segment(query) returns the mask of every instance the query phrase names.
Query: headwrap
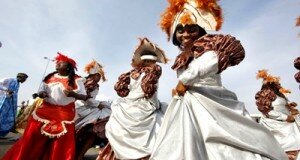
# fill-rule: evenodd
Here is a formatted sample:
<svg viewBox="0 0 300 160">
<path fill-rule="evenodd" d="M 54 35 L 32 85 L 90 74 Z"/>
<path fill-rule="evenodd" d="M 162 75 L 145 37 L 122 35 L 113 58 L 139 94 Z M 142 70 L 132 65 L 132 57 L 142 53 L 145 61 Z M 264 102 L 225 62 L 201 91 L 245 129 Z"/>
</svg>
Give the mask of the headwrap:
<svg viewBox="0 0 300 160">
<path fill-rule="evenodd" d="M 216 31 L 220 29 L 223 21 L 221 7 L 217 4 L 217 0 L 168 0 L 169 4 L 168 8 L 165 10 L 161 17 L 160 24 L 161 27 L 163 31 L 167 33 L 169 41 L 175 32 L 176 28 L 178 24 L 182 24 L 183 26 L 189 24 L 196 24 L 206 30 L 212 30 Z"/>
<path fill-rule="evenodd" d="M 67 56 L 62 54 L 59 52 L 56 53 L 59 54 L 55 57 L 56 63 L 61 62 L 66 62 L 70 63 L 75 70 L 77 70 L 77 66 L 76 68 L 77 65 L 76 62 L 72 59 L 68 57 Z"/>
<path fill-rule="evenodd" d="M 17 77 L 24 77 L 28 78 L 28 75 L 25 73 L 19 73 L 18 72 Z"/>
<path fill-rule="evenodd" d="M 280 84 L 280 77 L 273 76 L 268 73 L 267 70 L 263 69 L 264 70 L 259 70 L 256 77 L 257 77 L 258 80 L 259 78 L 263 79 L 263 84 L 270 84 L 274 83 L 275 85 L 275 83 Z M 280 89 L 279 87 L 279 92 L 283 94 L 291 93 L 291 91 L 282 87 Z"/>
<path fill-rule="evenodd" d="M 94 59 L 92 62 L 88 63 L 85 67 L 84 71 L 90 75 L 92 74 L 96 74 L 96 73 L 100 74 L 102 80 L 105 81 L 106 81 L 105 74 L 104 69 L 103 71 L 103 66 L 96 61 Z"/>
<path fill-rule="evenodd" d="M 155 44 L 151 42 L 146 38 L 139 38 L 140 42 L 140 43 L 135 50 L 134 53 L 132 60 L 132 65 L 135 66 L 139 65 L 142 61 L 143 60 L 147 59 L 150 60 L 154 60 L 159 63 L 167 63 L 168 60 L 162 49 L 161 49 Z"/>
</svg>

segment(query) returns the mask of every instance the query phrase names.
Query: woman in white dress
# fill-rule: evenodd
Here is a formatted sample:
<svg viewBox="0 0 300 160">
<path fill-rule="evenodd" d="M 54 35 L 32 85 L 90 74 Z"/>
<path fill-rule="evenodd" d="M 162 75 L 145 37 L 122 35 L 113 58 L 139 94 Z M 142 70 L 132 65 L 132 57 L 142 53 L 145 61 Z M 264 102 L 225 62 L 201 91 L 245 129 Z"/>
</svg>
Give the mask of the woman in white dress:
<svg viewBox="0 0 300 160">
<path fill-rule="evenodd" d="M 114 101 L 111 106 L 112 113 L 106 127 L 106 135 L 109 141 L 110 145 L 107 146 L 98 158 L 101 159 L 144 159 L 148 158 L 152 151 L 153 146 L 155 142 L 157 133 L 161 123 L 163 115 L 161 109 L 161 105 L 157 97 L 158 82 L 162 72 L 161 67 L 155 62 L 166 63 L 167 59 L 161 49 L 144 37 L 134 53 L 132 61 L 133 69 L 129 72 L 122 74 L 115 85 L 115 89 L 119 96 L 122 97 Z M 107 155 L 110 151 L 110 146 L 115 154 L 112 156 Z"/>
<path fill-rule="evenodd" d="M 102 66 L 94 60 L 85 66 L 85 71 L 88 75 L 84 83 L 85 88 L 87 93 L 92 97 L 85 101 L 79 100 L 75 102 L 76 110 L 76 114 L 77 116 L 75 121 L 76 137 L 76 157 L 78 160 L 83 159 L 84 155 L 89 148 L 91 148 L 95 141 L 103 142 L 107 141 L 105 135 L 105 126 L 111 113 L 110 102 L 96 100 L 96 96 L 98 95 L 100 87 L 98 83 L 102 80 L 102 82 L 106 81 L 105 75 Z"/>
<path fill-rule="evenodd" d="M 221 26 L 222 19 L 221 14 L 221 8 L 217 5 L 215 0 L 211 1 L 200 0 L 196 1 L 188 0 L 190 1 L 181 0 L 173 4 L 171 0 L 170 5 L 162 16 L 161 27 L 171 38 L 174 44 L 180 48 L 181 52 L 177 57 L 172 68 L 177 71 L 177 76 L 179 80 L 178 84 L 172 92 L 173 98 L 165 114 L 163 123 L 159 132 L 157 140 L 150 159 L 157 160 L 179 160 L 183 159 L 190 160 L 255 160 L 269 159 L 284 160 L 288 158 L 287 157 L 276 140 L 268 130 L 251 120 L 248 113 L 245 108 L 243 103 L 238 101 L 236 95 L 222 86 L 221 79 L 221 72 L 228 67 L 236 65 L 244 59 L 244 50 L 240 42 L 230 35 L 218 35 L 206 34 L 206 30 L 218 30 Z"/>
<path fill-rule="evenodd" d="M 295 160 L 300 149 L 300 134 L 299 127 L 295 121 L 295 120 L 299 114 L 298 110 L 296 108 L 297 104 L 295 102 L 289 103 L 288 99 L 284 95 L 291 92 L 281 87 L 281 85 L 279 81 L 279 77 L 275 77 L 269 74 L 268 74 L 266 70 L 259 70 L 257 77 L 263 79 L 263 84 L 261 90 L 255 95 L 256 102 L 258 109 L 263 115 L 260 120 L 260 123 L 268 129 L 270 130 L 281 146 L 288 155 L 290 160 Z"/>
</svg>

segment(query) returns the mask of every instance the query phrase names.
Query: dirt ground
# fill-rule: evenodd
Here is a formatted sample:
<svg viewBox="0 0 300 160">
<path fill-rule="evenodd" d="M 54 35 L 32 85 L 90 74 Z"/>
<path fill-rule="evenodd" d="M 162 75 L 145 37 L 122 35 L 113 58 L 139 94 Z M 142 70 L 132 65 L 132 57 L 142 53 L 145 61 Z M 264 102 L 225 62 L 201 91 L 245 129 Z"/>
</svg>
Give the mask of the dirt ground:
<svg viewBox="0 0 300 160">
<path fill-rule="evenodd" d="M 1 158 L 15 142 L 14 139 L 16 139 L 22 135 L 18 134 L 16 134 L 11 132 L 4 138 L 0 138 L 0 160 Z M 95 148 L 90 148 L 92 149 L 89 149 L 84 158 L 86 159 L 84 160 L 95 160 L 97 157 L 99 149 Z"/>
</svg>

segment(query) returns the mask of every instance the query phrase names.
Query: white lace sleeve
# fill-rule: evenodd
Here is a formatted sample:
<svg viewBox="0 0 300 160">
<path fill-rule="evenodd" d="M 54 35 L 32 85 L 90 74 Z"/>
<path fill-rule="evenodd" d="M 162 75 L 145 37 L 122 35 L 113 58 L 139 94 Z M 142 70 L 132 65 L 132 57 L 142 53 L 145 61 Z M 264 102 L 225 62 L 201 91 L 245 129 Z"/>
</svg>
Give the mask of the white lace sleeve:
<svg viewBox="0 0 300 160">
<path fill-rule="evenodd" d="M 189 65 L 187 69 L 186 69 L 181 73 L 180 73 L 178 78 L 183 84 L 187 85 L 191 85 L 191 83 L 195 78 L 199 78 L 208 76 L 214 74 L 216 74 L 218 71 L 218 58 L 217 54 L 213 51 L 210 51 L 206 52 L 201 56 L 196 59 L 193 60 Z"/>
</svg>

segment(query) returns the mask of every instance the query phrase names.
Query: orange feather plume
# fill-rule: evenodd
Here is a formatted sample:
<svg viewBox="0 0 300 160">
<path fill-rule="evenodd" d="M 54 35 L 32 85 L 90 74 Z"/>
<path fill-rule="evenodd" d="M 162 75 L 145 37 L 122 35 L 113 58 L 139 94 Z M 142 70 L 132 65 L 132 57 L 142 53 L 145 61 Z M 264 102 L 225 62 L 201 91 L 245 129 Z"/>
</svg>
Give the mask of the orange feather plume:
<svg viewBox="0 0 300 160">
<path fill-rule="evenodd" d="M 275 83 L 279 83 L 280 79 L 280 77 L 273 76 L 268 73 L 267 70 L 263 69 L 264 70 L 259 70 L 256 77 L 257 79 L 261 78 L 263 79 L 263 83 L 265 84 L 270 83 L 268 84 Z M 291 91 L 282 87 L 279 90 L 280 93 L 285 94 L 291 93 Z"/>
<path fill-rule="evenodd" d="M 265 84 L 266 83 L 279 83 L 280 78 L 278 77 L 276 77 L 269 75 L 264 79 Z"/>
<path fill-rule="evenodd" d="M 258 80 L 260 78 L 265 79 L 268 75 L 267 70 L 263 69 L 264 70 L 259 70 L 256 77 Z"/>
<path fill-rule="evenodd" d="M 280 87 L 279 92 L 283 94 L 287 94 L 291 93 L 291 91 L 287 89 L 283 88 L 281 88 Z"/>
<path fill-rule="evenodd" d="M 85 66 L 84 70 L 87 74 L 89 71 L 89 70 L 93 68 L 97 63 L 96 61 L 93 61 L 91 62 Z"/>
<path fill-rule="evenodd" d="M 193 24 L 194 23 L 192 19 L 191 18 L 190 14 L 188 13 L 184 13 L 184 14 L 180 19 L 180 23 L 183 24 Z"/>
<path fill-rule="evenodd" d="M 262 78 L 264 83 L 279 83 L 280 78 L 278 77 L 273 76 L 268 73 L 267 70 L 263 69 L 264 70 L 259 70 L 256 76 L 257 79 Z"/>
</svg>

